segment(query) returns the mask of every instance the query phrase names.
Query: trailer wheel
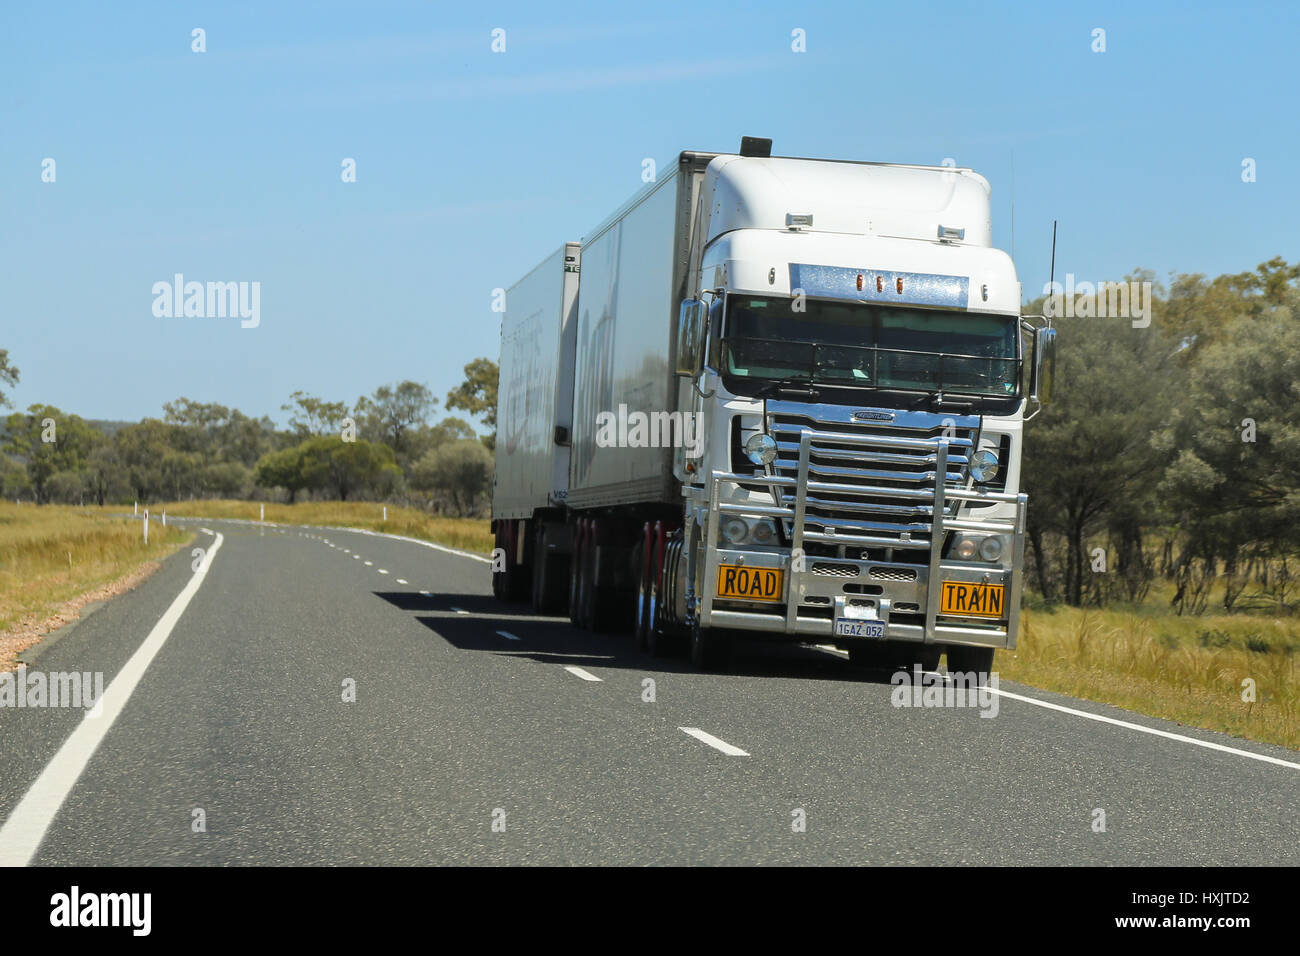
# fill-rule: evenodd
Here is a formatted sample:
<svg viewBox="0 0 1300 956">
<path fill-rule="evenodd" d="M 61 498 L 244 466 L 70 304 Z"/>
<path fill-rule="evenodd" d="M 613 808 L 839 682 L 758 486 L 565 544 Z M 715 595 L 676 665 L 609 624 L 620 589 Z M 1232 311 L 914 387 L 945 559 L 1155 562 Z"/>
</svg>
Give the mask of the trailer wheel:
<svg viewBox="0 0 1300 956">
<path fill-rule="evenodd" d="M 637 577 L 638 584 L 635 611 L 634 636 L 636 647 L 644 652 L 649 647 L 649 630 L 652 625 L 650 588 L 647 581 L 653 573 L 654 567 L 652 549 L 651 531 L 648 522 L 643 530 L 639 547 L 640 561 Z"/>
<path fill-rule="evenodd" d="M 580 628 L 584 626 L 581 617 L 582 579 L 586 545 L 585 536 L 585 525 L 584 521 L 579 521 L 575 527 L 574 536 L 574 547 L 569 585 L 569 619 L 574 626 Z"/>
<path fill-rule="evenodd" d="M 718 629 L 701 627 L 697 619 L 690 628 L 690 654 L 693 665 L 700 670 L 717 671 L 729 668 L 733 660 L 734 642 L 730 633 Z"/>
<path fill-rule="evenodd" d="M 987 683 L 992 668 L 995 652 L 995 648 L 958 645 L 948 645 L 947 650 L 948 672 L 975 673 L 974 682 L 981 687 Z"/>
<path fill-rule="evenodd" d="M 584 536 L 584 544 L 578 566 L 577 625 L 584 630 L 592 630 L 593 579 L 595 552 L 593 530 L 589 525 Z"/>
<path fill-rule="evenodd" d="M 563 574 L 565 563 L 560 555 L 549 553 L 546 547 L 546 533 L 544 528 L 539 528 L 534 539 L 532 574 L 532 607 L 536 613 L 549 615 L 561 612 L 565 609 L 568 592 L 568 587 Z"/>
</svg>

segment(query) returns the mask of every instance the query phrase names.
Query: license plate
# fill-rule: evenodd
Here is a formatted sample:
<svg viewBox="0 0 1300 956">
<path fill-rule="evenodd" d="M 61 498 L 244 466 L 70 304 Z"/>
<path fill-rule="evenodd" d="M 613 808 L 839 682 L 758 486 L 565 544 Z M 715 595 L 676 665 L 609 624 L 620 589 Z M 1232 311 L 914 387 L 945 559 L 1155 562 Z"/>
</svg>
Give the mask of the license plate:
<svg viewBox="0 0 1300 956">
<path fill-rule="evenodd" d="M 883 639 L 885 635 L 885 627 L 883 622 L 878 620 L 863 620 L 840 618 L 834 622 L 834 636 Z"/>
<path fill-rule="evenodd" d="M 1006 589 L 1004 585 L 948 581 L 942 583 L 940 609 L 940 614 L 995 618 L 1006 618 L 1005 601 Z"/>
<path fill-rule="evenodd" d="M 779 602 L 783 600 L 784 570 L 777 568 L 747 567 L 731 565 L 719 565 L 718 572 L 716 594 L 717 598 L 767 602 Z"/>
</svg>

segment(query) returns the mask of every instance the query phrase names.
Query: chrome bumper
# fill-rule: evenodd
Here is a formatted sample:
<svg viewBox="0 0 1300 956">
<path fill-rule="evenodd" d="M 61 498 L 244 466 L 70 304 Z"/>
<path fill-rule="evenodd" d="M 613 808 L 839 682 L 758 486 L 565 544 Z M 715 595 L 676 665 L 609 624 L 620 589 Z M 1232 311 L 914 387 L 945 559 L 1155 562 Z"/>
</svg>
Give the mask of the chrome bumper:
<svg viewBox="0 0 1300 956">
<path fill-rule="evenodd" d="M 775 475 L 751 476 L 715 471 L 707 478 L 709 517 L 706 523 L 701 587 L 694 599 L 701 625 L 823 639 L 833 636 L 833 621 L 852 603 L 864 604 L 885 626 L 885 638 L 906 641 L 1015 648 L 1023 577 L 1022 570 L 1027 494 L 946 488 L 947 440 L 915 440 L 916 449 L 936 452 L 935 484 L 926 489 L 925 501 L 932 505 L 932 524 L 928 535 L 896 537 L 805 531 L 806 500 L 809 493 L 883 496 L 893 489 L 809 480 L 810 441 L 827 438 L 843 444 L 853 440 L 842 434 L 830 435 L 809 430 L 801 438 L 798 478 Z M 752 567 L 784 568 L 784 606 L 743 610 L 715 607 L 718 567 L 739 562 Z M 939 620 L 940 587 L 931 585 L 945 580 L 1002 584 L 1007 588 L 1007 619 L 991 622 Z M 718 528 L 726 514 L 766 515 L 792 524 L 792 549 L 788 553 L 718 549 Z M 942 559 L 945 537 L 950 530 L 1011 535 L 1011 567 Z M 842 558 L 804 557 L 800 569 L 791 555 L 802 555 L 805 540 L 852 547 L 925 550 L 926 563 L 896 563 Z M 944 514 L 948 500 L 1015 503 L 1015 517 L 1010 520 L 984 520 Z M 772 489 L 774 502 L 781 500 L 780 488 L 794 489 L 794 507 L 722 501 L 722 489 L 725 484 Z M 845 591 L 845 584 L 878 585 L 882 592 L 864 597 Z M 830 617 L 810 615 L 811 608 L 829 606 Z M 894 622 L 891 617 L 905 614 L 914 620 Z"/>
</svg>

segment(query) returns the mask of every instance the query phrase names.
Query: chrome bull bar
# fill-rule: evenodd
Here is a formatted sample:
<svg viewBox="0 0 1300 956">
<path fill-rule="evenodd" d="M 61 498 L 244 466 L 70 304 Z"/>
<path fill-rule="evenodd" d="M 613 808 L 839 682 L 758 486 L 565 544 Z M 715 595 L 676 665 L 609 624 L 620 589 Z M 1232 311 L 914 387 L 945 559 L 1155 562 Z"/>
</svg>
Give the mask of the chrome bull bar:
<svg viewBox="0 0 1300 956">
<path fill-rule="evenodd" d="M 812 442 L 829 440 L 839 445 L 871 445 L 871 437 L 807 429 L 801 433 L 797 477 L 774 474 L 748 475 L 712 470 L 708 479 L 709 516 L 706 525 L 703 571 L 697 591 L 693 566 L 688 574 L 687 587 L 701 624 L 797 635 L 826 635 L 832 632 L 832 621 L 822 617 L 800 617 L 799 575 L 788 555 L 780 555 L 785 574 L 785 614 L 714 608 L 720 554 L 719 527 L 725 514 L 771 517 L 791 524 L 791 555 L 802 555 L 805 541 L 869 548 L 928 550 L 928 563 L 910 566 L 926 570 L 923 626 L 885 623 L 887 638 L 1014 648 L 1016 641 L 1022 586 L 1027 494 L 947 487 L 948 438 L 891 438 L 894 446 L 933 454 L 936 462 L 934 484 L 921 488 L 900 488 L 810 480 L 809 471 Z M 894 536 L 809 530 L 805 527 L 809 494 L 898 498 L 931 510 L 931 519 L 923 534 L 903 531 Z M 1008 588 L 1006 627 L 965 627 L 949 621 L 939 622 L 941 582 L 946 568 L 949 580 L 979 581 L 981 572 L 995 571 Z M 943 548 L 948 533 L 954 531 L 1009 535 L 1012 539 L 1011 567 L 943 563 Z M 951 516 L 946 513 L 948 502 L 1014 503 L 1016 515 L 1010 520 L 978 519 L 960 515 L 960 504 Z M 722 500 L 725 484 L 770 489 L 774 505 Z M 783 504 L 782 489 L 793 489 L 793 506 Z M 688 540 L 688 559 L 694 553 L 693 541 Z M 691 522 L 691 537 L 698 533 Z"/>
</svg>

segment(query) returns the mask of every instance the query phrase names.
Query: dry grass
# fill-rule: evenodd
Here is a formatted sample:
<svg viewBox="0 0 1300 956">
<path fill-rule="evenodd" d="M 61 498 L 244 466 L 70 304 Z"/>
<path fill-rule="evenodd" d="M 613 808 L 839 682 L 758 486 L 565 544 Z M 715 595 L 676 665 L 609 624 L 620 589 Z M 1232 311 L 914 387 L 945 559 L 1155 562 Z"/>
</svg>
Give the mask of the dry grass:
<svg viewBox="0 0 1300 956">
<path fill-rule="evenodd" d="M 493 543 L 488 519 L 453 518 L 430 515 L 417 509 L 387 506 L 387 520 L 383 519 L 384 505 L 371 502 L 332 502 L 324 501 L 293 504 L 265 503 L 265 520 L 272 523 L 352 527 L 411 537 L 485 555 L 491 552 Z M 181 516 L 258 520 L 260 503 L 228 500 L 201 500 L 150 506 L 156 512 L 166 509 L 170 514 Z"/>
<path fill-rule="evenodd" d="M 139 521 L 114 516 L 109 510 L 54 505 L 40 506 L 0 501 L 0 635 L 19 628 L 32 629 L 57 612 L 61 606 L 82 594 L 134 575 L 143 567 L 165 556 L 192 536 L 191 532 L 175 527 L 164 528 L 156 521 L 151 521 L 149 546 L 144 545 Z"/>
<path fill-rule="evenodd" d="M 998 654 L 996 666 L 1002 678 L 1250 739 L 1300 750 L 1300 620 L 1253 615 L 1182 617 L 1142 609 L 1026 609 L 1022 614 L 1018 649 Z M 1255 702 L 1243 701 L 1244 681 L 1254 681 Z"/>
</svg>

